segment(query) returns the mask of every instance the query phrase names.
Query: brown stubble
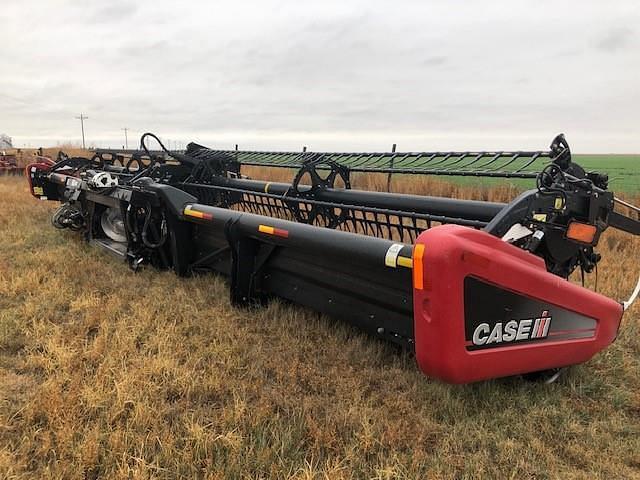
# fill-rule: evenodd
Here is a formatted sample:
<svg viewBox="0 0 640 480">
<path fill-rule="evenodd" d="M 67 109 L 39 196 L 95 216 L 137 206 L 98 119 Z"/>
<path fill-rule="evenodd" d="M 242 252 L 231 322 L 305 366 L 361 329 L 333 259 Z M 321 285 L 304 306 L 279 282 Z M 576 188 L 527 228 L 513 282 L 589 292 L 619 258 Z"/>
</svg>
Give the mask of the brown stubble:
<svg viewBox="0 0 640 480">
<path fill-rule="evenodd" d="M 638 306 L 626 315 L 616 344 L 586 364 L 571 369 L 557 384 L 549 385 L 506 379 L 465 386 L 450 386 L 425 378 L 416 368 L 412 358 L 343 324 L 300 307 L 274 302 L 264 309 L 238 310 L 229 305 L 227 281 L 213 274 L 186 279 L 148 269 L 134 275 L 121 262 L 85 244 L 77 234 L 57 231 L 48 223 L 53 204 L 33 200 L 26 192 L 24 180 L 5 178 L 0 181 L 0 478 L 341 478 L 633 478 L 640 468 L 640 352 Z M 628 296 L 638 275 L 639 241 L 612 231 L 602 239 L 598 290 L 617 299 Z M 506 201 L 509 187 L 476 191 L 427 178 L 394 184 L 394 190 Z M 365 178 L 358 185 L 386 189 L 386 178 Z"/>
</svg>

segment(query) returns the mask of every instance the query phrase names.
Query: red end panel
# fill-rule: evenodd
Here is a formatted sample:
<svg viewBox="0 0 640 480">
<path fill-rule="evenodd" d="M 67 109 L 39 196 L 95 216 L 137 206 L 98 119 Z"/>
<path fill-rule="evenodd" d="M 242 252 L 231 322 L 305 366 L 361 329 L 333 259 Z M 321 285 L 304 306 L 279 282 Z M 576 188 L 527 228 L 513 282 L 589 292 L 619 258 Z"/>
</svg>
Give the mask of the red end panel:
<svg viewBox="0 0 640 480">
<path fill-rule="evenodd" d="M 452 383 L 465 383 L 565 366 L 584 362 L 615 340 L 623 309 L 618 302 L 564 280 L 547 272 L 543 260 L 482 231 L 455 225 L 445 225 L 428 230 L 420 235 L 414 248 L 414 263 L 421 262 L 422 268 L 414 268 L 414 312 L 416 357 L 419 367 L 425 374 Z"/>
<path fill-rule="evenodd" d="M 40 177 L 40 175 L 50 170 L 52 164 L 38 161 L 38 162 L 29 164 L 25 169 L 25 174 L 29 183 L 30 193 L 37 198 L 41 198 L 45 196 L 44 185 Z"/>
</svg>

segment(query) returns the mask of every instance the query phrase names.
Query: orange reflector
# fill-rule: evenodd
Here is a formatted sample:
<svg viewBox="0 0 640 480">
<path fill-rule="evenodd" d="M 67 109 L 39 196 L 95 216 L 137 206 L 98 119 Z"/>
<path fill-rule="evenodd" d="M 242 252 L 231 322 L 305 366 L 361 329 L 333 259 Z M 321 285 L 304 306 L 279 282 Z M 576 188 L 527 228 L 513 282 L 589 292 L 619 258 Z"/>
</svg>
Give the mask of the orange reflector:
<svg viewBox="0 0 640 480">
<path fill-rule="evenodd" d="M 567 238 L 584 243 L 591 244 L 594 240 L 597 230 L 595 226 L 593 225 L 576 222 L 571 222 L 568 227 L 566 234 Z"/>
<path fill-rule="evenodd" d="M 196 218 L 207 220 L 212 220 L 213 216 L 211 214 L 202 212 L 195 210 L 190 209 L 192 208 L 186 207 L 183 212 L 184 214 L 185 215 Z"/>
<path fill-rule="evenodd" d="M 265 225 L 259 225 L 258 230 L 259 232 L 263 233 L 277 236 L 285 238 L 288 238 L 289 234 L 290 233 L 286 230 L 280 229 Z"/>
<path fill-rule="evenodd" d="M 423 279 L 423 265 L 422 261 L 425 247 L 424 244 L 417 244 L 414 246 L 413 257 L 413 280 L 414 288 L 421 290 L 424 288 Z"/>
</svg>

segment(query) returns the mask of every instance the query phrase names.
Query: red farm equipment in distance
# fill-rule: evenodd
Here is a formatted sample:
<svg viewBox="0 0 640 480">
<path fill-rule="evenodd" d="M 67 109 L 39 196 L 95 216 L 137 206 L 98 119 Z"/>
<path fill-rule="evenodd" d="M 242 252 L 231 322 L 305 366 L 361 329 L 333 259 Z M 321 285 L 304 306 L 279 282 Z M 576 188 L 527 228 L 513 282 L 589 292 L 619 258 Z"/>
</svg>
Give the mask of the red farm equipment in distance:
<svg viewBox="0 0 640 480">
<path fill-rule="evenodd" d="M 14 154 L 7 154 L 3 152 L 0 152 L 0 176 L 9 175 L 22 175 L 24 170 L 22 167 L 18 166 L 17 156 Z"/>
</svg>

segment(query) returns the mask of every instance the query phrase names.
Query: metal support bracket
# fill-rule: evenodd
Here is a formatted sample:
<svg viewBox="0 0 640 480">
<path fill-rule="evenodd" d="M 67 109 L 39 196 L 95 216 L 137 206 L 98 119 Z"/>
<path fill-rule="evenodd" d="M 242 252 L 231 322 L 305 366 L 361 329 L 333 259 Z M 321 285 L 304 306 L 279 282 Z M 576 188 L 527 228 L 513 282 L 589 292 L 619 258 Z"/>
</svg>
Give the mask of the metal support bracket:
<svg viewBox="0 0 640 480">
<path fill-rule="evenodd" d="M 267 297 L 260 287 L 264 266 L 277 247 L 273 245 L 264 243 L 242 234 L 237 227 L 236 222 L 226 224 L 225 232 L 232 254 L 231 279 L 231 301 L 233 305 L 247 307 L 266 304 Z"/>
</svg>

